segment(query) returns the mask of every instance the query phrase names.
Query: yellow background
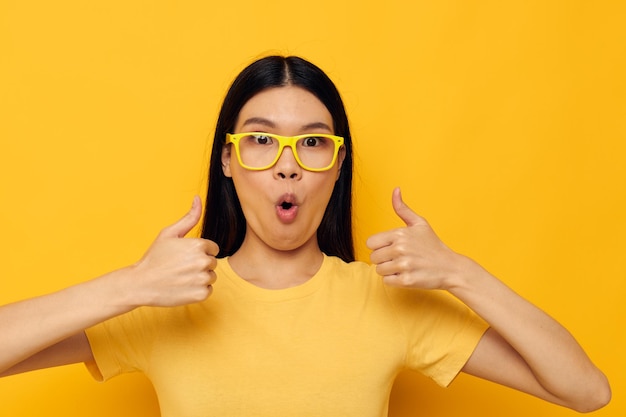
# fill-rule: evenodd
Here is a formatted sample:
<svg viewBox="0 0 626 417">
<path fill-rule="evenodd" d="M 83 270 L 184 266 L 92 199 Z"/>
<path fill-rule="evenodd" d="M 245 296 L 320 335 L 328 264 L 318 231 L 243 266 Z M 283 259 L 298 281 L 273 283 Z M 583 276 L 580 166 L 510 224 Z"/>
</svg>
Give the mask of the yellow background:
<svg viewBox="0 0 626 417">
<path fill-rule="evenodd" d="M 567 326 L 611 379 L 615 399 L 598 416 L 626 416 L 626 336 L 626 218 L 626 9 L 622 1 L 354 1 L 320 0 L 313 2 L 275 1 L 110 1 L 106 2 L 1 0 L 0 5 L 0 304 L 66 287 L 137 260 L 159 230 L 185 213 L 194 194 L 201 193 L 208 146 L 218 107 L 230 81 L 250 60 L 270 52 L 300 54 L 321 66 L 335 80 L 346 101 L 356 146 L 356 217 L 359 258 L 368 259 L 363 242 L 370 234 L 399 225 L 389 203 L 392 187 L 401 185 L 406 202 L 427 218 L 447 244 L 472 257 Z M 72 415 L 107 416 L 157 416 L 154 394 L 142 375 L 122 376 L 102 385 L 92 381 L 81 364 L 0 379 L 0 416 Z M 391 416 L 569 416 L 575 413 L 486 382 L 462 375 L 447 391 L 418 375 L 402 374 L 393 390 Z"/>
</svg>

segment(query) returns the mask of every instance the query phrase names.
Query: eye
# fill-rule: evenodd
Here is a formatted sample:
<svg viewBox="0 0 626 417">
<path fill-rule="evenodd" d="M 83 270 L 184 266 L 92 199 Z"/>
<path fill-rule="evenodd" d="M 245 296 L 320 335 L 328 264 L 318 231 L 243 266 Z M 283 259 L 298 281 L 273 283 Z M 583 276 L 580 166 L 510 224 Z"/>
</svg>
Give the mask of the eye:
<svg viewBox="0 0 626 417">
<path fill-rule="evenodd" d="M 303 139 L 303 146 L 306 147 L 316 147 L 324 145 L 327 140 L 326 138 L 314 136 L 310 136 Z"/>
<path fill-rule="evenodd" d="M 271 144 L 273 143 L 273 139 L 269 136 L 265 135 L 257 134 L 255 135 L 251 135 L 250 138 L 253 143 L 260 145 L 266 145 Z"/>
</svg>

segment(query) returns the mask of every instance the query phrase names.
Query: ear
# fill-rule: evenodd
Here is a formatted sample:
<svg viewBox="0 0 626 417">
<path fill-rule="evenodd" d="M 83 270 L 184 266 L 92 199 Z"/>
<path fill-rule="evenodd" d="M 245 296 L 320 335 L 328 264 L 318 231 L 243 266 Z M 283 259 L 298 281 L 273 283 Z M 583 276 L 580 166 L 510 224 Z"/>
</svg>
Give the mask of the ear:
<svg viewBox="0 0 626 417">
<path fill-rule="evenodd" d="M 226 177 L 232 177 L 231 171 L 230 169 L 232 144 L 226 144 L 222 149 L 221 160 L 222 168 L 223 172 Z"/>
</svg>

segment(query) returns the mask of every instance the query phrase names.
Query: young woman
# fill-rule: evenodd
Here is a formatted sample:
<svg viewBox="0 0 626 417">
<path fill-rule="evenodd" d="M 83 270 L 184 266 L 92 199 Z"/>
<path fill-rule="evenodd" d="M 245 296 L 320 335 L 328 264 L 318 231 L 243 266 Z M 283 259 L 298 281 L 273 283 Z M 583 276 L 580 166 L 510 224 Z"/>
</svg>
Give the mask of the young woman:
<svg viewBox="0 0 626 417">
<path fill-rule="evenodd" d="M 403 203 L 399 189 L 393 192 L 392 205 L 407 226 L 370 237 L 372 267 L 354 260 L 351 217 L 352 152 L 350 131 L 342 101 L 333 83 L 319 68 L 300 58 L 271 56 L 252 63 L 236 78 L 224 101 L 215 132 L 202 238 L 183 238 L 201 219 L 201 201 L 196 197 L 190 211 L 180 221 L 164 229 L 138 263 L 56 293 L 0 308 L 0 371 L 2 375 L 84 361 L 95 378 L 108 379 L 120 373 L 137 370 L 144 372 L 155 386 L 163 416 L 245 415 L 250 416 L 305 415 L 386 416 L 390 390 L 396 375 L 406 367 L 424 373 L 445 387 L 462 371 L 500 383 L 579 411 L 591 411 L 609 403 L 609 383 L 563 326 L 520 297 L 470 259 L 447 249 L 424 220 Z"/>
</svg>

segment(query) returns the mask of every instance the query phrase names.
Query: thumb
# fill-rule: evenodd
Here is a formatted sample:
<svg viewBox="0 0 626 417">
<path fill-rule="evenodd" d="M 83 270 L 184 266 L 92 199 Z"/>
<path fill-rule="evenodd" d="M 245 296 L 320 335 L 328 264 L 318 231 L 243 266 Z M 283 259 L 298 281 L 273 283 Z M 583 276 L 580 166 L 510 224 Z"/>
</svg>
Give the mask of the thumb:
<svg viewBox="0 0 626 417">
<path fill-rule="evenodd" d="M 408 226 L 412 226 L 423 221 L 422 217 L 415 213 L 410 207 L 406 205 L 402 199 L 401 191 L 399 187 L 398 187 L 393 190 L 392 197 L 392 204 L 395 212 L 404 222 Z"/>
<path fill-rule="evenodd" d="M 200 219 L 202 211 L 202 204 L 199 196 L 196 195 L 193 200 L 190 210 L 179 220 L 175 223 L 163 229 L 160 235 L 164 237 L 182 238 L 197 225 Z"/>
</svg>

